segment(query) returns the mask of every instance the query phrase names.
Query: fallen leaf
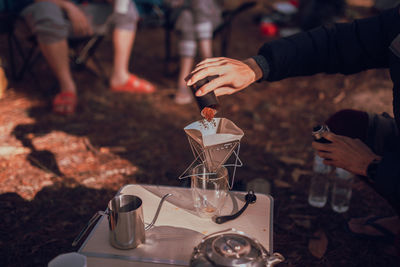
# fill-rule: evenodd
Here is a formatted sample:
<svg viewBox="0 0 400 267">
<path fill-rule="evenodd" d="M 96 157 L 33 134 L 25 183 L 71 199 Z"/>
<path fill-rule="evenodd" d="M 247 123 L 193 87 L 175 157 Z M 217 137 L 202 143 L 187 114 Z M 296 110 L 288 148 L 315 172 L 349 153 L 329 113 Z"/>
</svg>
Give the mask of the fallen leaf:
<svg viewBox="0 0 400 267">
<path fill-rule="evenodd" d="M 231 110 L 232 112 L 236 112 L 240 110 L 240 106 L 236 104 L 235 104 L 231 106 Z"/>
<path fill-rule="evenodd" d="M 270 184 L 268 181 L 262 178 L 257 178 L 248 182 L 246 186 L 248 191 L 250 189 L 257 193 L 269 194 L 271 193 Z"/>
<path fill-rule="evenodd" d="M 280 128 L 284 128 L 289 129 L 293 126 L 291 123 L 287 122 L 283 121 L 285 122 L 282 122 L 279 124 Z"/>
<path fill-rule="evenodd" d="M 275 180 L 273 181 L 275 186 L 281 188 L 290 188 L 291 186 L 290 184 L 284 181 L 280 180 Z"/>
<path fill-rule="evenodd" d="M 298 182 L 301 175 L 306 175 L 311 174 L 311 171 L 299 169 L 297 168 L 296 168 L 292 171 L 291 175 L 294 182 Z"/>
<path fill-rule="evenodd" d="M 101 147 L 100 150 L 101 153 L 122 153 L 127 151 L 126 147 L 116 146 L 112 146 L 114 147 Z"/>
<path fill-rule="evenodd" d="M 311 254 L 315 257 L 321 259 L 324 255 L 327 249 L 328 241 L 328 240 L 324 231 L 320 229 L 313 234 L 314 238 L 310 239 L 309 242 L 308 247 Z"/>
<path fill-rule="evenodd" d="M 82 181 L 82 184 L 88 185 L 89 184 L 96 182 L 96 179 L 94 177 L 90 177 L 85 179 Z"/>
<path fill-rule="evenodd" d="M 282 156 L 278 159 L 281 161 L 287 164 L 293 164 L 304 165 L 305 163 L 305 161 L 301 159 L 293 158 L 285 156 Z"/>
<path fill-rule="evenodd" d="M 333 99 L 333 103 L 336 104 L 337 104 L 342 101 L 345 97 L 346 96 L 345 92 L 342 91 L 342 92 Z"/>
<path fill-rule="evenodd" d="M 272 141 L 267 141 L 265 145 L 265 148 L 264 148 L 266 152 L 270 152 L 273 145 Z"/>
<path fill-rule="evenodd" d="M 254 130 L 263 131 L 265 130 L 265 125 L 262 123 L 255 123 L 253 127 Z"/>
<path fill-rule="evenodd" d="M 29 151 L 29 149 L 24 147 L 6 146 L 0 146 L 0 157 L 9 157 L 15 155 L 28 153 Z"/>
<path fill-rule="evenodd" d="M 316 216 L 309 215 L 305 214 L 289 214 L 288 216 L 293 219 L 299 219 L 304 220 L 306 219 L 310 220 L 314 220 Z"/>
<path fill-rule="evenodd" d="M 310 229 L 311 227 L 311 221 L 309 220 L 293 220 L 296 225 L 302 227 L 306 229 Z"/>
</svg>

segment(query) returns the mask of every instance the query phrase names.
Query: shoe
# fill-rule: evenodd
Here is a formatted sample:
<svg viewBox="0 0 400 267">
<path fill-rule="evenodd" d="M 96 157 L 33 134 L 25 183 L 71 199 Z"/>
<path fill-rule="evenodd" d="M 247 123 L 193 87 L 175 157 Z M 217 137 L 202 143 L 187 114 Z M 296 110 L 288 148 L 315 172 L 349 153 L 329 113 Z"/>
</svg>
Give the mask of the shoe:
<svg viewBox="0 0 400 267">
<path fill-rule="evenodd" d="M 149 82 L 143 79 L 141 79 L 136 76 L 132 74 L 131 73 L 128 79 L 124 84 L 115 86 L 111 86 L 111 91 L 118 92 L 123 92 L 141 94 L 147 94 L 154 93 L 155 91 L 155 87 Z"/>
<path fill-rule="evenodd" d="M 64 115 L 70 115 L 75 113 L 75 111 L 77 103 L 77 97 L 75 93 L 67 91 L 63 92 L 61 92 L 57 94 L 53 100 L 53 112 L 57 114 Z"/>
<path fill-rule="evenodd" d="M 378 223 L 378 221 L 388 218 L 392 218 L 396 216 L 373 216 L 371 217 L 365 218 L 364 222 L 360 223 L 351 223 L 351 220 L 348 224 L 348 229 L 355 237 L 382 242 L 389 244 L 394 244 L 396 238 L 396 234 L 392 232 L 381 224 Z M 368 233 L 368 228 L 376 232 L 378 234 Z M 358 228 L 364 228 L 364 231 L 360 232 L 354 230 Z M 357 220 L 362 218 L 352 219 Z"/>
<path fill-rule="evenodd" d="M 190 88 L 184 87 L 186 88 L 182 88 L 178 89 L 175 95 L 174 100 L 175 103 L 181 105 L 190 104 L 193 100 L 193 96 L 189 89 Z"/>
</svg>

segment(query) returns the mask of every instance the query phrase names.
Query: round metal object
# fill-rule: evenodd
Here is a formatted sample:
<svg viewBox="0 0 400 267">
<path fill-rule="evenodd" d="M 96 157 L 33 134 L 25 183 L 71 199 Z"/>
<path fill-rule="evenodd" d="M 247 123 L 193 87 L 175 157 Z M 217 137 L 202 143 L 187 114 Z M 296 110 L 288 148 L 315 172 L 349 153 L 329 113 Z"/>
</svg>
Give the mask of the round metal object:
<svg viewBox="0 0 400 267">
<path fill-rule="evenodd" d="M 224 231 L 215 233 L 205 237 L 199 245 L 195 248 L 191 259 L 190 266 L 194 267 L 201 266 L 235 266 L 248 267 L 271 266 L 279 262 L 283 261 L 283 257 L 279 254 L 275 253 L 271 256 L 257 240 L 253 239 L 241 232 L 237 231 L 234 229 L 229 229 Z"/>
</svg>

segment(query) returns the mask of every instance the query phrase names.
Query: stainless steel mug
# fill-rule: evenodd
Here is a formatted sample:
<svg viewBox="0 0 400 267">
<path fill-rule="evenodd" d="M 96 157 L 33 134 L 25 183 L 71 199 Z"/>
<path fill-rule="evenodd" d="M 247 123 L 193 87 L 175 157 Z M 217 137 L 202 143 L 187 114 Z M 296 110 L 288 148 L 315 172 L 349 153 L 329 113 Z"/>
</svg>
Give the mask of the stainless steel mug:
<svg viewBox="0 0 400 267">
<path fill-rule="evenodd" d="M 139 197 L 132 195 L 120 195 L 113 198 L 108 204 L 109 228 L 110 229 L 109 238 L 111 245 L 120 249 L 132 249 L 145 242 L 145 234 L 143 214 L 142 201 Z"/>
<path fill-rule="evenodd" d="M 111 245 L 119 249 L 132 249 L 145 242 L 145 231 L 151 228 L 157 219 L 159 213 L 164 200 L 173 194 L 165 194 L 162 198 L 158 206 L 158 208 L 152 222 L 145 227 L 143 214 L 142 201 L 138 196 L 130 195 L 118 195 L 109 201 L 108 206 L 105 212 L 99 211 L 92 217 L 85 227 L 79 234 L 72 244 L 73 247 L 78 244 L 80 240 L 90 227 L 102 216 L 108 216 L 109 228 L 109 240 Z"/>
</svg>

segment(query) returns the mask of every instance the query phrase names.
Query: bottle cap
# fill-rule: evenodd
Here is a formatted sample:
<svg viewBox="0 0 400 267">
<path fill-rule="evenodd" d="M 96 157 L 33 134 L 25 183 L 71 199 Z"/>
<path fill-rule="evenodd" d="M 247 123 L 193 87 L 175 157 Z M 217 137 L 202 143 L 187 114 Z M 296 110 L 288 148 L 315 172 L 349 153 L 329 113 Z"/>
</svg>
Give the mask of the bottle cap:
<svg viewBox="0 0 400 267">
<path fill-rule="evenodd" d="M 330 132 L 330 130 L 328 126 L 326 125 L 318 125 L 314 127 L 312 133 L 313 136 L 315 141 L 321 143 L 330 143 L 332 142 L 322 137 L 322 134 L 325 132 Z"/>
</svg>

